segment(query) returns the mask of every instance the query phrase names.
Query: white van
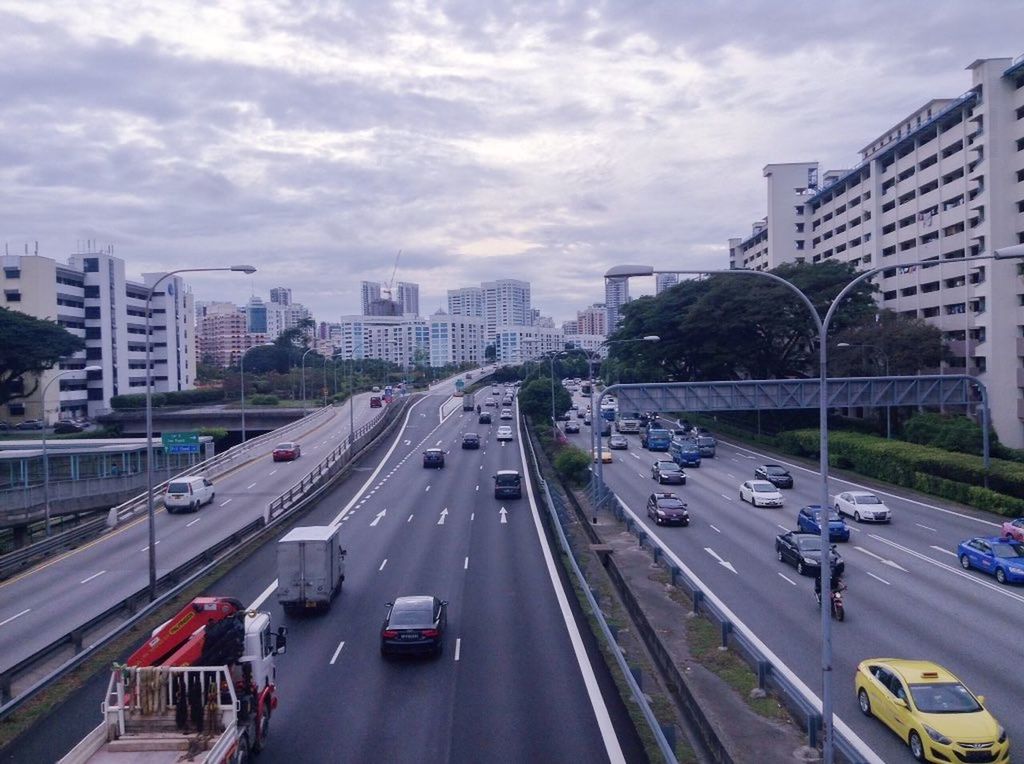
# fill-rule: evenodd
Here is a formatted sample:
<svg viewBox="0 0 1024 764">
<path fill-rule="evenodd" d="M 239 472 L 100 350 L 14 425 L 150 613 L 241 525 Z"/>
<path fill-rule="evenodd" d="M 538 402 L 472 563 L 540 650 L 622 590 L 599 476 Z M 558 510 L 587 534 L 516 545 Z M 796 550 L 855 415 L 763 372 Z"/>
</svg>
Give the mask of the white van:
<svg viewBox="0 0 1024 764">
<path fill-rule="evenodd" d="M 198 476 L 178 478 L 169 482 L 164 494 L 164 506 L 169 514 L 181 509 L 194 512 L 198 510 L 203 504 L 211 503 L 215 497 L 214 485 L 208 478 Z"/>
</svg>

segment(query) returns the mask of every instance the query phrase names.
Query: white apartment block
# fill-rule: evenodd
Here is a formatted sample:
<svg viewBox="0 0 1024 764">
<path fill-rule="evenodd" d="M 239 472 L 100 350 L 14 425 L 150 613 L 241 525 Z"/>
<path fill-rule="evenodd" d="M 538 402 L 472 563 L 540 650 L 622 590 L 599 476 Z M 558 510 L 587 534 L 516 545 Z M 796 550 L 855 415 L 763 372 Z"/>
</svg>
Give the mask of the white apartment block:
<svg viewBox="0 0 1024 764">
<path fill-rule="evenodd" d="M 605 278 L 606 332 L 610 334 L 616 329 L 619 322 L 621 307 L 629 301 L 629 278 L 614 278 Z"/>
<path fill-rule="evenodd" d="M 659 295 L 667 289 L 678 284 L 679 278 L 678 274 L 672 273 L 660 273 L 655 275 L 655 295 Z"/>
<path fill-rule="evenodd" d="M 340 317 L 340 343 L 338 347 L 338 357 L 347 360 L 377 359 L 394 363 L 405 368 L 414 364 L 426 366 L 430 358 L 430 346 L 429 327 L 426 320 L 418 317 L 392 316 L 349 316 Z"/>
<path fill-rule="evenodd" d="M 465 287 L 457 289 L 448 290 L 447 295 L 448 313 L 452 315 L 459 315 L 484 317 L 484 299 L 483 290 L 479 287 Z"/>
<path fill-rule="evenodd" d="M 493 281 L 482 282 L 483 303 L 488 341 L 492 340 L 497 334 L 498 327 L 507 326 L 525 326 L 530 324 L 532 319 L 531 304 L 531 288 L 529 282 L 513 279 L 500 279 Z"/>
<path fill-rule="evenodd" d="M 598 351 L 603 358 L 607 355 L 607 345 L 604 344 L 608 338 L 602 334 L 594 334 L 581 333 L 564 337 L 564 346 L 568 346 L 593 351 Z"/>
<path fill-rule="evenodd" d="M 283 287 L 276 287 L 270 289 L 270 299 L 271 303 L 284 306 L 291 305 L 293 302 L 291 289 Z"/>
<path fill-rule="evenodd" d="M 565 350 L 566 337 L 561 330 L 550 327 L 515 325 L 502 325 L 495 328 L 494 343 L 496 350 L 496 360 L 500 363 L 516 364 L 536 358 L 546 353 Z"/>
<path fill-rule="evenodd" d="M 577 320 L 571 320 L 562 322 L 562 331 L 564 335 L 574 335 L 579 333 L 579 326 Z"/>
<path fill-rule="evenodd" d="M 577 333 L 583 334 L 607 336 L 608 332 L 607 315 L 606 306 L 600 303 L 596 303 L 582 311 L 578 311 L 576 323 Z"/>
<path fill-rule="evenodd" d="M 955 360 L 946 371 L 978 376 L 988 389 L 994 426 L 1003 444 L 1024 448 L 1024 268 L 1019 261 L 973 261 L 972 257 L 1024 242 L 1024 55 L 1014 61 L 1004 58 L 977 60 L 967 67 L 972 76 L 972 88 L 957 98 L 930 101 L 861 149 L 861 162 L 851 170 L 827 173 L 817 193 L 798 192 L 800 172 L 783 180 L 781 172 L 768 178 L 779 201 L 770 207 L 764 230 L 741 242 L 730 240 L 730 263 L 733 267 L 763 269 L 794 260 L 851 262 L 860 269 L 893 265 L 873 280 L 880 286 L 880 306 L 929 320 L 942 330 Z M 938 267 L 901 267 L 901 263 L 933 259 Z M 811 167 L 813 163 L 767 166 L 771 168 Z M 760 235 L 765 245 L 746 246 Z M 786 206 L 786 197 L 804 199 Z"/>
<path fill-rule="evenodd" d="M 146 392 L 146 302 L 150 288 L 163 274 L 145 274 L 142 284 L 125 279 L 124 261 L 107 253 L 84 253 L 71 256 L 66 265 L 42 256 L 4 256 L 1 305 L 40 318 L 50 318 L 86 341 L 86 350 L 61 362 L 56 369 L 43 374 L 38 391 L 28 398 L 9 402 L 1 416 L 12 421 L 27 418 L 43 418 L 50 422 L 75 415 L 96 416 L 108 409 L 111 396 Z M 150 303 L 151 315 L 151 376 L 155 392 L 192 389 L 196 365 L 195 308 L 192 295 L 181 277 L 172 277 L 161 284 Z M 101 371 L 65 376 L 48 388 L 45 402 L 41 390 L 59 370 L 81 369 L 88 365 L 101 366 Z"/>
<path fill-rule="evenodd" d="M 483 365 L 485 358 L 485 323 L 483 317 L 452 315 L 439 310 L 429 318 L 430 345 L 430 366 L 440 367 L 452 364 L 472 363 L 476 365 Z"/>
</svg>

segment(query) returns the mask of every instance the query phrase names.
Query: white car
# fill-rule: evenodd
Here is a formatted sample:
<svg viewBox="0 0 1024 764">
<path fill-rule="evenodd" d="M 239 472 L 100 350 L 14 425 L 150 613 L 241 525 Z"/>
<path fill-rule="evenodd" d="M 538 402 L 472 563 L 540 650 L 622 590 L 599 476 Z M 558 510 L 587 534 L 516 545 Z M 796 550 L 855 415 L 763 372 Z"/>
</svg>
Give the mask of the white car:
<svg viewBox="0 0 1024 764">
<path fill-rule="evenodd" d="M 500 419 L 505 420 L 512 420 L 513 416 L 512 411 L 506 408 L 501 410 Z"/>
<path fill-rule="evenodd" d="M 496 435 L 496 441 L 509 441 L 513 440 L 512 427 L 505 425 L 507 426 L 499 426 Z"/>
<path fill-rule="evenodd" d="M 855 521 L 891 522 L 892 516 L 891 511 L 879 497 L 872 493 L 864 491 L 849 491 L 838 494 L 834 500 L 835 510 L 841 515 L 851 516 Z"/>
<path fill-rule="evenodd" d="M 741 484 L 739 490 L 740 500 L 749 502 L 756 507 L 783 507 L 783 496 L 772 483 L 762 480 L 748 480 Z"/>
</svg>

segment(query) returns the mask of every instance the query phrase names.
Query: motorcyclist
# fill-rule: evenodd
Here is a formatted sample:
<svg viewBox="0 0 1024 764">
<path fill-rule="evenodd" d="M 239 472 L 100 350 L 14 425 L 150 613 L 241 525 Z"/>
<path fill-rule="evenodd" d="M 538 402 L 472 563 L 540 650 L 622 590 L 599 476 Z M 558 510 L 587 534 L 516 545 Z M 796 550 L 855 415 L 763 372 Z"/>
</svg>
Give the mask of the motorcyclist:
<svg viewBox="0 0 1024 764">
<path fill-rule="evenodd" d="M 834 566 L 831 568 L 830 583 L 830 592 L 833 592 L 845 590 L 846 587 L 842 580 L 841 574 Z M 820 606 L 822 600 L 821 595 L 821 576 L 817 574 L 814 578 L 815 597 Z"/>
<path fill-rule="evenodd" d="M 480 414 L 481 412 L 481 407 L 478 403 L 476 406 L 476 413 Z"/>
</svg>

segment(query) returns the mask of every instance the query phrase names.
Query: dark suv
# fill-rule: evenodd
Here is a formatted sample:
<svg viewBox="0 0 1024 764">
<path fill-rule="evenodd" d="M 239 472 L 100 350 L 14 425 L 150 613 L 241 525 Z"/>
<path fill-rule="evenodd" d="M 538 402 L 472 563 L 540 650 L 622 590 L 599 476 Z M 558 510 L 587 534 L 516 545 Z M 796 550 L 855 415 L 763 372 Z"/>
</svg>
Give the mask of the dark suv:
<svg viewBox="0 0 1024 764">
<path fill-rule="evenodd" d="M 479 449 L 480 445 L 480 439 L 477 433 L 468 433 L 463 434 L 461 447 L 464 449 Z"/>
<path fill-rule="evenodd" d="M 494 476 L 494 498 L 521 498 L 522 493 L 520 472 L 514 470 L 498 470 Z"/>
<path fill-rule="evenodd" d="M 423 451 L 423 468 L 444 468 L 445 464 L 445 452 L 439 448 L 431 448 Z"/>
<path fill-rule="evenodd" d="M 757 467 L 754 471 L 754 477 L 768 481 L 778 488 L 793 488 L 794 482 L 792 477 L 788 470 L 778 465 L 770 464 L 766 464 Z"/>
<path fill-rule="evenodd" d="M 490 412 L 483 411 L 478 416 L 478 424 L 492 424 L 492 417 Z"/>
<path fill-rule="evenodd" d="M 689 526 L 689 516 L 686 503 L 670 492 L 657 492 L 651 494 L 647 502 L 647 515 L 658 525 L 678 524 L 684 526 Z"/>
</svg>

